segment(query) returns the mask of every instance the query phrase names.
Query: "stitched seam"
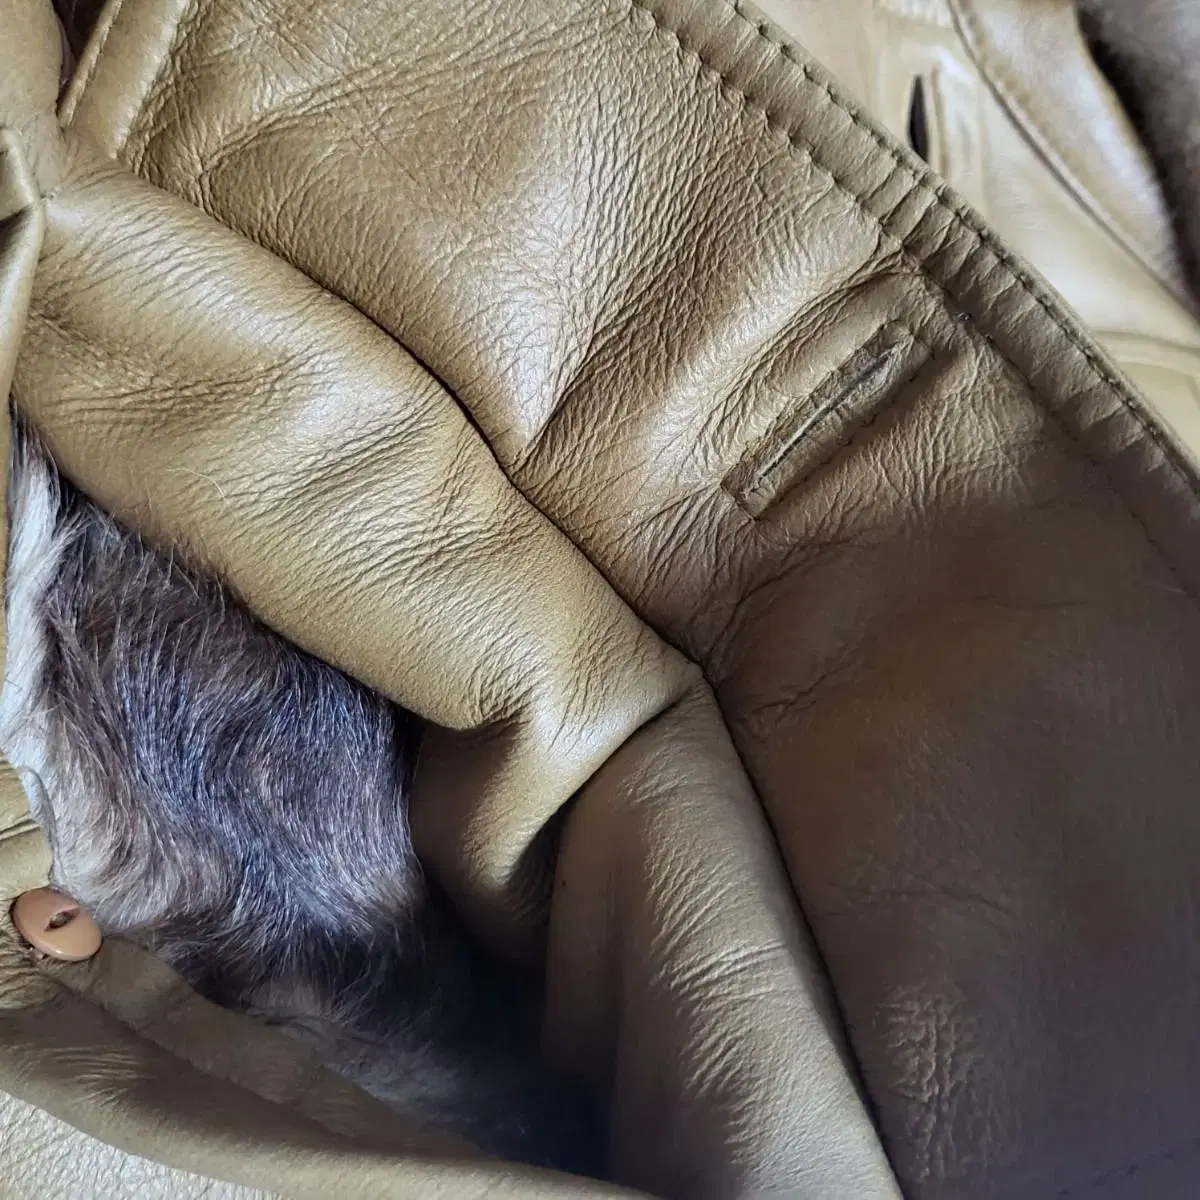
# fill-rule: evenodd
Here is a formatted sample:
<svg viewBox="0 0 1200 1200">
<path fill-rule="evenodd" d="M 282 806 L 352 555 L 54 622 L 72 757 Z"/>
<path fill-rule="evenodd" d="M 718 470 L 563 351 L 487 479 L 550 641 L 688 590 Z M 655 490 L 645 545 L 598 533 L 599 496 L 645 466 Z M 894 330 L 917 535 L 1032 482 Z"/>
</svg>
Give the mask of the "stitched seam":
<svg viewBox="0 0 1200 1200">
<path fill-rule="evenodd" d="M 1087 199 L 1088 206 L 1105 217 L 1119 232 L 1122 240 L 1152 272 L 1157 282 L 1164 286 L 1162 265 L 1152 246 L 1146 243 L 1120 212 L 1110 208 L 1086 185 L 1070 147 L 1051 136 L 1041 118 L 1035 98 L 1028 93 L 1017 78 L 1007 73 L 1003 65 L 993 60 L 984 48 L 985 37 L 982 27 L 969 2 L 951 1 L 956 16 L 972 35 L 963 39 L 985 78 L 1000 95 L 1006 106 L 1019 112 L 1040 142 L 1038 148 L 1043 155 L 1053 160 L 1074 189 Z M 1173 297 L 1175 291 L 1167 287 Z"/>
<path fill-rule="evenodd" d="M 812 78 L 806 64 L 796 59 L 790 47 L 772 37 L 766 24 L 750 20 L 736 3 L 729 11 L 796 68 L 805 83 L 815 88 L 890 157 L 894 167 L 903 169 L 914 187 L 974 236 L 980 248 L 989 252 L 1020 284 L 1024 293 L 1038 305 L 1092 369 L 1098 380 L 1113 389 L 1120 404 L 1166 459 L 1167 465 L 1187 489 L 1197 496 L 1197 490 L 1171 446 L 1153 426 L 1148 425 L 1124 393 L 1122 385 L 1033 288 L 1023 269 L 968 215 L 947 207 L 938 191 L 908 166 L 886 140 L 835 95 L 829 86 Z M 824 163 L 816 159 L 814 145 L 799 146 L 793 134 L 706 61 L 700 53 L 685 46 L 679 33 L 665 25 L 642 0 L 628 0 L 631 12 L 644 11 L 653 22 L 657 31 L 673 38 L 683 55 L 694 57 L 701 69 L 714 75 L 723 93 L 741 97 L 745 105 L 759 107 L 769 130 L 782 134 L 796 153 L 805 153 L 813 167 L 825 175 L 833 187 L 878 226 L 882 235 L 916 271 L 919 282 L 932 295 L 935 288 L 948 298 L 954 298 L 948 287 L 930 276 L 911 250 Z M 180 12 L 172 38 L 145 92 L 146 99 L 134 116 L 121 147 L 127 148 L 135 125 L 146 117 L 147 102 L 161 83 L 164 72 L 185 39 L 186 25 L 199 5 L 193 0 Z M 1123 504 L 1124 499 L 1102 462 L 1091 455 L 1077 434 L 1043 397 L 1026 373 L 992 342 L 989 347 L 1017 373 L 1050 418 L 1099 470 Z M 1126 1166 L 1056 1192 L 1059 1197 L 1103 1184 L 1106 1179 L 1136 1172 L 1155 1162 L 1172 1160 L 1177 1154 L 1200 1144 L 1198 1138 L 1146 1156 Z M 80 99 L 93 79 L 108 39 L 124 5 L 124 0 L 115 0 L 112 15 L 79 84 Z M 1175 575 L 1175 567 L 1137 514 L 1125 504 L 1128 513 L 1163 557 L 1168 570 Z M 10 827 L 3 835 L 9 837 L 37 828 L 31 825 Z M 880 408 L 868 425 L 895 405 L 896 397 Z M 985 341 L 979 334 L 973 334 L 975 342 Z"/>
<path fill-rule="evenodd" d="M 743 13 L 737 0 L 726 10 L 796 69 L 804 83 L 815 89 L 858 128 L 908 177 L 910 189 L 924 196 L 974 236 L 977 246 L 1009 271 L 1028 298 L 1032 299 L 1091 368 L 1097 380 L 1106 383 L 1134 423 L 1158 450 L 1177 481 L 1199 500 L 1200 493 L 1174 448 L 1154 426 L 1148 423 L 1130 400 L 1121 382 L 1050 306 L 1021 267 L 968 212 L 959 212 L 946 204 L 939 190 L 905 163 L 888 141 L 839 98 L 827 84 L 812 78 L 807 64 L 797 59 L 791 47 L 774 37 L 769 22 L 754 20 Z M 672 39 L 682 54 L 695 60 L 701 70 L 713 76 L 723 94 L 735 103 L 740 99 L 744 112 L 755 107 L 762 115 L 769 130 L 785 137 L 794 152 L 804 154 L 811 165 L 826 177 L 832 186 L 878 226 L 882 235 L 915 272 L 918 281 L 931 296 L 954 298 L 947 285 L 933 278 L 909 248 L 826 165 L 815 157 L 813 145 L 801 145 L 790 131 L 704 59 L 701 54 L 685 45 L 679 32 L 671 28 L 642 0 L 628 0 L 628 17 L 639 11 L 647 14 L 658 32 Z M 1151 544 L 1155 546 L 1169 571 L 1177 577 L 1173 562 L 1113 481 L 1106 462 L 1093 455 L 1064 417 L 1053 410 L 1024 370 L 994 343 L 973 332 L 976 343 L 985 344 L 1014 370 L 1083 456 L 1096 466 Z M 181 12 L 171 42 L 148 89 L 147 98 L 159 87 L 165 69 L 182 44 L 187 25 L 199 6 L 199 0 L 190 0 Z M 134 125 L 145 118 L 145 103 L 133 121 L 122 148 L 127 147 Z"/>
<path fill-rule="evenodd" d="M 747 17 L 735 4 L 726 9 L 797 69 L 804 82 L 822 94 L 827 101 L 867 135 L 910 180 L 913 191 L 918 191 L 975 237 L 976 245 L 1002 265 L 1087 363 L 1098 380 L 1108 385 L 1132 420 L 1161 453 L 1170 472 L 1199 501 L 1200 491 L 1180 462 L 1176 451 L 1158 430 L 1148 424 L 1126 394 L 1120 381 L 1062 320 L 1019 265 L 968 212 L 960 212 L 946 204 L 940 192 L 904 162 L 887 140 L 837 97 L 828 84 L 813 79 L 806 64 L 796 58 L 790 47 L 772 37 L 770 24 Z M 694 50 L 685 45 L 679 32 L 664 24 L 644 0 L 627 0 L 629 17 L 639 11 L 648 15 L 657 32 L 670 38 L 683 56 L 694 59 L 701 71 L 713 77 L 721 93 L 748 113 L 753 109 L 761 113 L 768 130 L 779 135 L 829 181 L 830 185 L 877 225 L 883 238 L 916 273 L 916 280 L 934 300 L 956 300 L 949 287 L 932 277 L 906 244 L 886 227 L 881 219 L 822 162 L 815 157 L 815 147 L 799 143 L 796 136 Z M 994 342 L 971 328 L 969 334 L 979 346 L 992 351 L 1016 373 L 1040 405 L 1087 461 L 1096 467 L 1128 514 L 1160 556 L 1165 567 L 1194 605 L 1198 603 L 1189 586 L 1180 578 L 1173 561 L 1138 514 L 1131 507 L 1109 473 L 1107 462 L 1092 454 L 1080 436 L 1048 402 L 1023 369 Z"/>
<path fill-rule="evenodd" d="M 751 20 L 735 7 L 732 12 L 799 70 L 805 82 L 818 91 L 887 154 L 895 166 L 905 171 L 915 188 L 975 236 L 977 244 L 1011 272 L 1027 294 L 1089 364 L 1098 378 L 1116 391 L 1118 399 L 1141 428 L 1170 461 L 1180 480 L 1200 500 L 1200 487 L 1191 481 L 1189 472 L 1180 465 L 1171 445 L 1162 441 L 1160 432 L 1148 424 L 1124 394 L 1125 385 L 1058 315 L 1022 267 L 1001 244 L 997 244 L 992 233 L 977 223 L 975 213 L 958 211 L 945 203 L 940 190 L 906 164 L 884 137 L 836 95 L 829 85 L 812 78 L 807 64 L 797 59 L 791 47 L 772 37 L 768 24 Z M 761 109 L 770 126 L 785 135 L 796 150 L 806 153 L 810 162 L 828 178 L 833 185 L 871 219 L 908 264 L 915 269 L 928 289 L 936 288 L 945 297 L 955 299 L 948 287 L 932 277 L 906 244 L 884 226 L 882 220 L 822 162 L 813 157 L 813 147 L 797 145 L 790 132 Z M 660 30 L 674 37 L 684 54 L 690 54 L 719 79 L 722 87 L 739 95 L 749 104 L 754 104 L 749 95 L 728 82 L 695 51 L 687 50 L 676 32 L 661 24 L 643 0 L 628 1 L 649 14 Z M 1036 396 L 1043 397 L 1024 371 L 992 343 L 988 343 L 1018 374 Z M 978 333 L 975 340 L 987 342 Z"/>
<path fill-rule="evenodd" d="M 892 388 L 892 394 L 884 403 L 874 406 L 871 414 L 867 419 L 857 423 L 851 421 L 842 438 L 805 473 L 804 480 L 808 480 L 827 467 L 849 446 L 859 439 L 864 432 L 870 429 L 883 417 L 893 411 L 904 397 L 911 379 L 905 383 L 902 370 L 901 377 Z M 910 327 L 905 326 L 913 344 L 925 350 L 931 361 L 937 361 L 938 357 L 933 348 Z M 794 446 L 774 464 L 763 478 L 763 484 L 769 482 L 770 475 L 775 473 L 798 447 Z M 821 421 L 829 420 L 837 414 L 838 408 L 832 408 L 822 414 Z M 894 352 L 898 356 L 903 347 L 898 345 Z M 813 433 L 818 428 L 814 424 Z"/>
<path fill-rule="evenodd" d="M 737 0 L 726 10 L 795 68 L 803 82 L 816 90 L 874 143 L 909 180 L 910 190 L 926 197 L 960 226 L 974 235 L 977 246 L 1004 267 L 1090 367 L 1096 379 L 1107 384 L 1130 418 L 1161 454 L 1172 474 L 1198 500 L 1200 492 L 1172 444 L 1152 424 L 1148 424 L 1126 393 L 1121 382 L 1050 306 L 1020 265 L 976 221 L 972 213 L 958 211 L 946 204 L 940 190 L 904 162 L 893 146 L 834 93 L 828 84 L 812 78 L 807 64 L 796 58 L 792 48 L 774 37 L 769 23 L 752 19 L 742 12 Z M 736 104 L 739 99 L 744 113 L 756 108 L 762 115 L 768 130 L 785 138 L 794 152 L 804 154 L 811 165 L 825 176 L 831 185 L 878 226 L 882 236 L 915 272 L 917 280 L 929 295 L 955 299 L 948 286 L 931 276 L 913 253 L 826 164 L 815 157 L 815 146 L 799 144 L 795 135 L 703 58 L 699 52 L 686 46 L 679 32 L 666 25 L 644 0 L 626 0 L 628 17 L 640 11 L 650 18 L 656 31 L 672 39 L 682 54 L 695 60 L 701 70 L 714 78 L 722 94 Z M 1015 371 L 1041 405 L 1088 461 L 1093 462 L 1174 577 L 1178 578 L 1175 565 L 1141 518 L 1130 506 L 1110 475 L 1108 464 L 1091 453 L 1078 434 L 1046 400 L 1025 371 L 993 342 L 976 332 L 971 334 L 978 344 L 985 344 Z M 200 2 L 192 0 L 181 11 L 169 46 L 146 93 L 148 98 L 158 87 L 165 69 L 182 44 L 186 28 Z M 122 146 L 127 147 L 133 126 L 144 118 L 147 105 L 143 103 Z M 124 0 L 115 0 L 118 6 L 102 40 L 106 41 Z M 1183 590 L 1196 602 L 1189 587 Z"/>
<path fill-rule="evenodd" d="M 985 39 L 980 22 L 968 4 L 954 4 L 955 11 L 972 36 L 967 41 L 977 62 L 984 67 L 985 78 L 994 82 L 1009 106 L 1018 109 L 1036 132 L 1044 145 L 1059 161 L 1065 173 L 1069 175 L 1073 186 L 1088 196 L 1090 203 L 1103 211 L 1109 219 L 1131 243 L 1139 247 L 1143 255 L 1150 257 L 1148 250 L 1119 214 L 1108 210 L 1082 182 L 1076 162 L 1069 148 L 1061 145 L 1048 135 L 1031 98 L 1014 76 L 1009 75 L 1002 64 L 995 61 L 985 51 L 983 45 Z"/>
<path fill-rule="evenodd" d="M 812 474 L 828 464 L 847 443 L 853 439 L 857 432 L 874 424 L 880 415 L 896 406 L 903 390 L 902 386 L 892 388 L 892 395 L 882 404 L 873 405 L 873 415 L 867 420 L 858 424 L 852 422 L 847 439 L 832 452 L 813 465 Z M 801 437 L 781 447 L 774 459 L 765 466 L 759 477 L 760 484 L 767 484 L 804 441 Z M 842 414 L 849 399 L 843 394 L 838 400 L 829 404 L 813 415 L 811 423 L 805 427 L 804 434 L 815 433 L 828 421 Z M 877 355 L 875 366 L 900 358 L 906 348 L 901 340 Z M 827 378 L 827 382 L 843 382 L 850 371 L 851 364 L 861 350 L 846 358 Z M 933 350 L 916 331 L 905 322 L 893 322 L 907 334 L 912 343 L 920 347 L 933 357 Z"/>
</svg>

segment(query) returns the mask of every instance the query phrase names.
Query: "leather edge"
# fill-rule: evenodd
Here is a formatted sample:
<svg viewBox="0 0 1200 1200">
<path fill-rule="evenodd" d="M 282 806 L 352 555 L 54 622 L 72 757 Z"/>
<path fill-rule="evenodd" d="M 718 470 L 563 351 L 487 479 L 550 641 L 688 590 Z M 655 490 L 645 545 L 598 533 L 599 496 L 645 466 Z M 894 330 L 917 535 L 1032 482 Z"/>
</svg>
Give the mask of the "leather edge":
<svg viewBox="0 0 1200 1200">
<path fill-rule="evenodd" d="M 1127 153 L 1114 169 L 1131 181 L 1140 206 L 1151 208 L 1144 216 L 1154 227 L 1152 232 L 1133 228 L 1123 214 L 1105 202 L 1095 189 L 1089 186 L 1072 150 L 1055 132 L 1066 123 L 1086 130 L 1091 122 L 1083 98 L 1068 88 L 1058 98 L 1080 105 L 1074 112 L 1045 115 L 1040 110 L 1040 96 L 1016 86 L 1017 69 L 998 44 L 976 0 L 947 0 L 963 43 L 985 83 L 1030 144 L 1080 204 L 1130 253 L 1172 297 L 1193 313 L 1198 310 L 1173 255 L 1174 237 L 1154 168 L 1145 149 L 1115 94 L 1078 39 L 1083 69 L 1077 77 L 1086 83 L 1091 99 L 1121 114 L 1119 119 L 1124 128 Z M 1071 24 L 1078 36 L 1078 28 L 1072 4 L 1051 0 L 1058 8 L 1039 17 Z"/>
</svg>

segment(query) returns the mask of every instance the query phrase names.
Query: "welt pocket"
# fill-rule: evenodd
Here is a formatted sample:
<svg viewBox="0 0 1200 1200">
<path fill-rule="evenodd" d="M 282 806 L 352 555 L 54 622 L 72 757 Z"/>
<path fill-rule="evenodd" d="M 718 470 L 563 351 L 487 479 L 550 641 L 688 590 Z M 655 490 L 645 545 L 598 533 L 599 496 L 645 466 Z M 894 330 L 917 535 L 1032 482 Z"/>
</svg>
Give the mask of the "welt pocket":
<svg viewBox="0 0 1200 1200">
<path fill-rule="evenodd" d="M 760 517 L 776 500 L 826 464 L 866 426 L 890 406 L 930 356 L 929 348 L 913 331 L 900 322 L 889 322 L 826 376 L 806 397 L 786 409 L 763 436 L 754 442 L 721 482 L 723 487 L 752 517 Z"/>
</svg>

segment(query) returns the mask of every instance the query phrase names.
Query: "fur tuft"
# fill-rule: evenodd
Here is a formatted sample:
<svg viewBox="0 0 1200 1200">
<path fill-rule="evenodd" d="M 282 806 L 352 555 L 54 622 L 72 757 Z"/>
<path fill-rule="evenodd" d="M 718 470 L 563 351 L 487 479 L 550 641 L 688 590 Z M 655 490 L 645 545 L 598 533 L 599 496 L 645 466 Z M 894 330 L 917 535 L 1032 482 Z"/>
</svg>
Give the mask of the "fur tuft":
<svg viewBox="0 0 1200 1200">
<path fill-rule="evenodd" d="M 537 1056 L 531 994 L 480 951 L 439 892 L 424 881 L 408 835 L 407 796 L 419 733 L 416 718 L 265 628 L 215 580 L 147 547 L 60 478 L 44 449 L 18 420 L 10 485 L 9 666 L 0 701 L 0 746 L 19 770 L 52 849 L 55 884 L 83 904 L 107 934 L 127 937 L 167 960 L 200 991 L 219 1004 L 261 1015 L 315 1044 L 332 1067 L 398 1110 L 465 1135 L 487 1151 L 532 1162 L 586 1167 L 591 1141 L 581 1107 Z"/>
</svg>

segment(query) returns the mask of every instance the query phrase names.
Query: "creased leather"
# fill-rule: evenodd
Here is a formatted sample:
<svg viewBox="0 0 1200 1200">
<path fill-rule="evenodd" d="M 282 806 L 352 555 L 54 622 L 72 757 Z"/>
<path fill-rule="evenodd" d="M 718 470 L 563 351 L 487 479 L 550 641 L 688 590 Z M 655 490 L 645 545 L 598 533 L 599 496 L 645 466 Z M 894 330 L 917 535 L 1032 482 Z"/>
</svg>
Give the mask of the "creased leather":
<svg viewBox="0 0 1200 1200">
<path fill-rule="evenodd" d="M 51 190 L 59 182 L 67 165 L 68 148 L 58 134 L 58 121 L 55 110 L 58 97 L 62 48 L 61 35 L 51 6 L 38 0 L 0 0 L 0 114 L 0 127 L 16 134 L 22 142 L 26 168 L 41 191 Z"/>
<path fill-rule="evenodd" d="M 36 265 L 44 234 L 44 213 L 33 169 L 25 151 L 24 143 L 12 127 L 0 127 L 0 395 L 7 396 L 11 385 L 21 336 L 28 312 Z M 0 877 L 0 904 L 11 900 L 16 894 L 43 881 L 49 862 L 47 849 L 29 820 L 21 782 L 7 761 L 0 760 L 0 852 L 6 867 Z M 5 500 L 0 497 L 0 580 L 4 577 L 7 555 L 7 514 Z M 0 417 L 0 461 L 7 461 L 9 446 L 9 421 L 6 407 Z M 15 112 L 15 95 L 0 98 L 0 112 Z M 5 632 L 0 628 L 0 662 L 4 662 Z"/>
<path fill-rule="evenodd" d="M 424 743 L 412 809 L 416 844 L 499 943 L 517 952 L 534 944 L 548 876 L 534 844 L 537 833 L 626 736 L 680 692 L 688 677 L 685 663 L 649 632 L 568 542 L 513 490 L 446 392 L 390 339 L 290 268 L 181 203 L 119 172 L 103 171 L 49 203 L 50 230 L 15 395 L 41 428 L 61 467 L 113 511 L 165 543 L 180 541 L 231 583 L 262 617 L 300 643 L 435 723 Z M 143 330 L 136 315 L 150 308 L 163 319 Z M 93 282 L 90 296 L 74 285 L 81 274 Z M 337 611 L 354 611 L 354 623 L 332 619 Z M 152 241 L 138 238 L 147 223 L 157 230 Z"/>
<path fill-rule="evenodd" d="M 496 3 L 456 14 L 365 3 L 329 15 L 280 0 L 128 0 L 104 14 L 63 108 L 70 173 L 54 196 L 14 389 L 73 479 L 156 541 L 182 541 L 232 578 L 265 620 L 441 724 L 413 801 L 419 846 L 483 933 L 514 953 L 547 954 L 550 1046 L 611 1099 L 613 1172 L 623 1181 L 671 1196 L 896 1195 L 869 1113 L 906 1194 L 920 1198 L 1183 1194 L 1197 1182 L 1192 1146 L 1200 1049 L 1189 1000 L 1200 983 L 1193 782 L 1200 767 L 1198 484 L 1190 455 L 1061 301 L 941 180 L 896 146 L 800 49 L 749 11 L 718 1 Z M 132 959 L 99 989 L 26 969 L 10 956 L 0 973 L 0 1085 L 135 1153 L 256 1187 L 298 1178 L 329 1189 L 378 1179 L 363 1130 L 331 1127 L 222 1076 L 196 1021 L 161 1044 Z M 387 1163 L 404 1195 L 449 1195 L 451 1183 L 533 1189 L 529 1177 L 407 1155 Z M 68 1044 L 113 1098 L 103 1114 L 59 1066 Z M 185 1096 L 165 1084 L 189 1035 L 202 1038 Z"/>
<path fill-rule="evenodd" d="M 613 1099 L 612 1156 L 616 1173 L 659 1196 L 895 1197 L 894 1185 L 869 1153 L 871 1127 L 845 1063 L 841 1025 L 769 834 L 756 820 L 757 803 L 708 689 L 698 689 L 629 740 L 588 785 L 563 836 L 549 951 L 549 1042 Z"/>
<path fill-rule="evenodd" d="M 29 955 L 6 938 L 0 944 L 0 1090 L 47 1109 L 89 1137 L 188 1173 L 291 1196 L 438 1197 L 618 1197 L 629 1193 L 605 1185 L 482 1160 L 447 1135 L 413 1126 L 314 1065 L 306 1052 L 283 1034 L 213 1007 L 190 992 L 160 963 L 131 947 L 109 945 L 90 963 L 43 971 L 17 965 Z M 75 1194 L 90 1194 L 82 1180 Z"/>
<path fill-rule="evenodd" d="M 40 1109 L 0 1092 L 0 1161 L 6 1170 L 0 1189 L 6 1200 L 65 1200 L 80 1196 L 80 1180 L 90 1180 L 88 1200 L 125 1200 L 134 1195 L 140 1200 L 273 1200 L 276 1194 L 215 1181 L 168 1168 L 159 1163 L 124 1153 L 115 1147 L 84 1134 Z"/>
</svg>

